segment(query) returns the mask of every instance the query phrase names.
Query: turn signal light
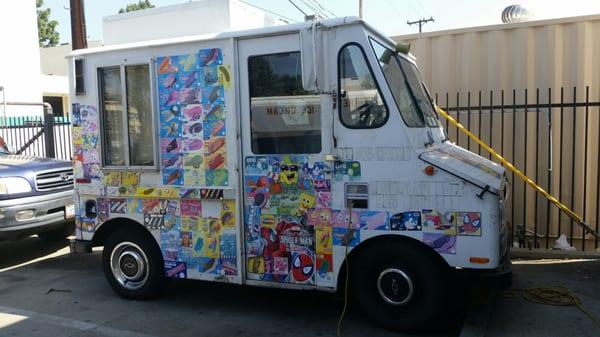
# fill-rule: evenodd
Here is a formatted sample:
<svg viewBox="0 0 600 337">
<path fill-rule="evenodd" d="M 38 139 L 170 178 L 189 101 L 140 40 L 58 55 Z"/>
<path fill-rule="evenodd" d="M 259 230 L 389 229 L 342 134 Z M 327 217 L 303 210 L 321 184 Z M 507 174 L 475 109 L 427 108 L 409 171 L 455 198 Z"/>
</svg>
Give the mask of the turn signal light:
<svg viewBox="0 0 600 337">
<path fill-rule="evenodd" d="M 435 173 L 435 168 L 433 166 L 429 165 L 427 166 L 423 169 L 424 173 L 430 176 L 433 176 Z"/>
<path fill-rule="evenodd" d="M 482 264 L 486 264 L 490 262 L 489 258 L 479 257 L 470 257 L 469 261 L 471 262 L 469 263 Z"/>
</svg>

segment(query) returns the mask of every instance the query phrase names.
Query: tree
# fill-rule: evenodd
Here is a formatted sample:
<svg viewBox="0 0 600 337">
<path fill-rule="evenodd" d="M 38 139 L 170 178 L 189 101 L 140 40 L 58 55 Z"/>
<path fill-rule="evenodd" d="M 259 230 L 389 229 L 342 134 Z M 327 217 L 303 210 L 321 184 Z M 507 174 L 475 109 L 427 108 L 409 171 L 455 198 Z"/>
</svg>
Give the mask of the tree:
<svg viewBox="0 0 600 337">
<path fill-rule="evenodd" d="M 120 8 L 119 13 L 131 12 L 134 11 L 141 10 L 149 8 L 154 8 L 155 6 L 148 0 L 141 0 L 137 2 L 139 3 L 132 3 L 127 5 L 126 8 Z"/>
<path fill-rule="evenodd" d="M 40 47 L 49 47 L 56 46 L 59 42 L 60 38 L 59 33 L 55 30 L 59 23 L 55 20 L 51 20 L 49 19 L 51 12 L 50 8 L 42 9 L 41 8 L 43 5 L 43 0 L 36 0 L 38 30 L 39 44 Z"/>
</svg>

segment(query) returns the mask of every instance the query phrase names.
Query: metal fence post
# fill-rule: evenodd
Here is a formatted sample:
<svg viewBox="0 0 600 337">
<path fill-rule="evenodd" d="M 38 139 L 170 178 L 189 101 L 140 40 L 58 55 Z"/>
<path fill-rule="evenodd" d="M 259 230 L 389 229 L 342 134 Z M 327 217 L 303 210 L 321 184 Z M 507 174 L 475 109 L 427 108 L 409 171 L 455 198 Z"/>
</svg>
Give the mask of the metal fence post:
<svg viewBox="0 0 600 337">
<path fill-rule="evenodd" d="M 45 152 L 45 156 L 49 158 L 55 158 L 54 141 L 54 116 L 52 108 L 50 104 L 44 102 L 44 122 L 43 126 L 44 134 Z"/>
</svg>

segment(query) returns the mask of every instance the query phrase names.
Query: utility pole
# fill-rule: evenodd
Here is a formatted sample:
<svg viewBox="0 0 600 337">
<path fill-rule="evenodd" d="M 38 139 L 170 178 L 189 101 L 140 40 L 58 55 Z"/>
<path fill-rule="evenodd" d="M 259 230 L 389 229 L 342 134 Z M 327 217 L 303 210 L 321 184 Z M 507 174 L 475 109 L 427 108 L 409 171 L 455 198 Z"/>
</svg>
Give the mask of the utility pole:
<svg viewBox="0 0 600 337">
<path fill-rule="evenodd" d="M 359 0 L 359 18 L 362 19 L 363 17 L 363 1 L 361 0 Z"/>
<path fill-rule="evenodd" d="M 432 17 L 428 18 L 430 19 L 424 19 L 424 18 L 414 21 L 407 21 L 408 26 L 409 25 L 418 24 L 419 26 L 419 33 L 422 33 L 422 25 L 423 25 L 428 22 L 434 22 L 434 18 Z"/>
<path fill-rule="evenodd" d="M 83 49 L 87 48 L 86 29 L 85 22 L 84 5 L 83 0 L 70 0 L 71 31 L 72 46 L 72 50 Z"/>
</svg>

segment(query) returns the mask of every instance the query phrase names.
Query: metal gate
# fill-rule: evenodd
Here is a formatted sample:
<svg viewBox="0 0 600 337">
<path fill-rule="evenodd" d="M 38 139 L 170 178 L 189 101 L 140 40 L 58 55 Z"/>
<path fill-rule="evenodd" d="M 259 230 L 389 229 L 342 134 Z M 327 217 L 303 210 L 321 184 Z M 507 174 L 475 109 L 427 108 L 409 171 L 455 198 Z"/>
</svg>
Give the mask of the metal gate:
<svg viewBox="0 0 600 337">
<path fill-rule="evenodd" d="M 438 105 L 445 108 L 455 119 L 514 164 L 546 190 L 581 216 L 595 231 L 599 230 L 600 156 L 600 92 L 595 92 L 586 86 L 584 90 L 574 88 L 567 90 L 537 89 L 532 92 L 527 90 L 504 92 L 483 92 L 434 95 Z M 579 250 L 594 250 L 599 248 L 599 240 L 585 233 L 569 218 L 543 197 L 527 186 L 512 173 L 508 173 L 511 200 L 508 204 L 507 217 L 512 228 L 513 241 L 522 247 L 537 248 L 552 248 L 555 239 L 562 234 L 566 235 L 570 243 Z M 469 150 L 491 159 L 491 155 L 483 150 L 455 127 L 442 120 L 445 124 L 450 140 Z"/>
<path fill-rule="evenodd" d="M 0 135 L 9 146 L 11 146 L 15 153 L 19 154 L 68 160 L 72 160 L 71 135 L 71 125 L 68 117 L 55 117 L 52 112 L 52 107 L 46 103 L 7 103 L 7 105 L 36 106 L 44 106 L 44 114 L 41 116 L 34 116 L 0 117 Z"/>
</svg>

